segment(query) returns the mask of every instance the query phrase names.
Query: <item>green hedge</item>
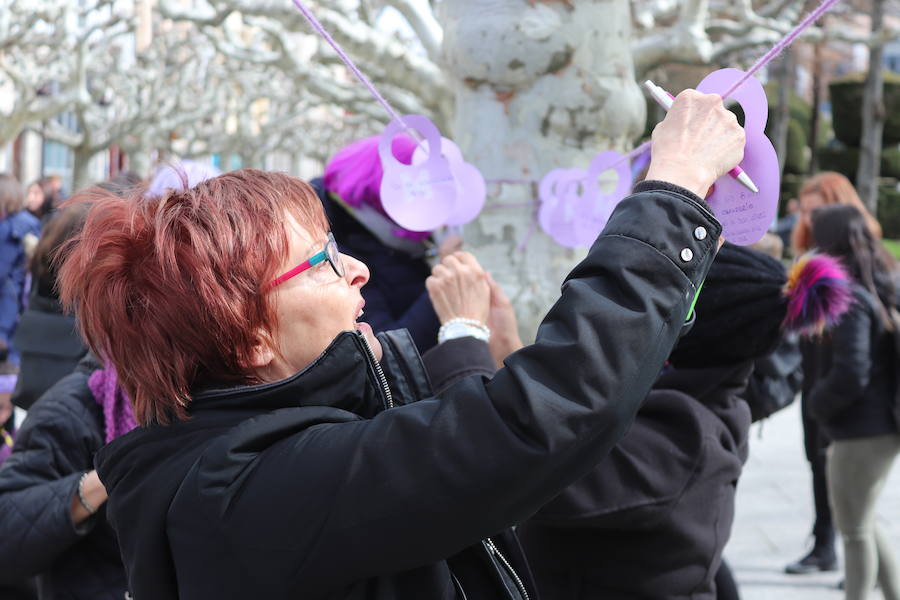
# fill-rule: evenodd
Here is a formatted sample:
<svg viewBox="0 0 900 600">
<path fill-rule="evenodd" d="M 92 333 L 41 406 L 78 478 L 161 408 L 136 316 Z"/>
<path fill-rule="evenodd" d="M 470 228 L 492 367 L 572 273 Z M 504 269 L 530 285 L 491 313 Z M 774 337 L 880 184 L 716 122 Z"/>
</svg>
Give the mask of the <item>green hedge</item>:
<svg viewBox="0 0 900 600">
<path fill-rule="evenodd" d="M 860 143 L 862 124 L 862 116 L 861 111 L 866 73 L 856 73 L 833 81 L 828 85 L 832 105 L 833 127 L 836 138 L 848 146 L 858 147 Z M 884 98 L 886 113 L 886 118 L 883 135 L 883 144 L 888 145 L 900 144 L 900 74 L 885 72 L 884 89 Z"/>
<path fill-rule="evenodd" d="M 789 96 L 789 110 L 792 121 L 797 121 L 804 131 L 809 131 L 811 124 L 811 105 L 801 97 L 795 93 L 791 92 Z M 777 106 L 778 100 L 778 85 L 775 83 L 769 83 L 764 86 L 769 104 L 769 125 L 771 125 L 772 117 L 772 109 Z"/>
<path fill-rule="evenodd" d="M 823 170 L 840 172 L 847 176 L 851 181 L 855 181 L 859 158 L 859 150 L 855 148 L 835 146 L 822 147 L 817 150 L 819 168 Z M 900 148 L 896 146 L 883 150 L 881 158 L 880 176 L 885 177 L 900 178 Z"/>
<path fill-rule="evenodd" d="M 788 125 L 787 144 L 784 174 L 805 174 L 808 169 L 808 133 L 811 121 L 811 108 L 809 104 L 796 94 L 791 93 L 789 97 L 789 108 L 790 120 Z M 778 98 L 778 85 L 769 83 L 765 88 L 769 104 L 768 118 L 765 131 L 766 135 L 772 140 L 772 129 L 774 122 L 774 110 L 777 106 Z M 739 121 L 743 116 L 739 108 L 735 111 L 739 116 Z"/>
<path fill-rule="evenodd" d="M 900 193 L 895 186 L 882 186 L 879 190 L 878 209 L 877 216 L 883 230 L 883 234 L 884 238 L 893 239 L 900 238 Z"/>
</svg>

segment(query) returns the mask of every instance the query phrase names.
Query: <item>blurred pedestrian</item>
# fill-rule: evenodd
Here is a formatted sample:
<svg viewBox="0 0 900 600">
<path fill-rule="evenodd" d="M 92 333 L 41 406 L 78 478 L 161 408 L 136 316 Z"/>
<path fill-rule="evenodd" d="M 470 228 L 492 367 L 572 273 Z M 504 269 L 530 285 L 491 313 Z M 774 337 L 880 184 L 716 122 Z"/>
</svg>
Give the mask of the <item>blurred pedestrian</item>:
<svg viewBox="0 0 900 600">
<path fill-rule="evenodd" d="M 40 221 L 41 221 L 61 204 L 62 200 L 59 192 L 54 185 L 54 180 L 50 177 L 42 177 L 28 186 L 26 194 L 25 208 Z"/>
<path fill-rule="evenodd" d="M 18 363 L 18 353 L 13 345 L 12 341 L 23 305 L 23 298 L 26 282 L 26 251 L 24 243 L 26 236 L 38 236 L 40 231 L 40 221 L 23 208 L 24 196 L 20 185 L 12 175 L 0 174 L 0 339 L 10 347 L 10 358 L 14 363 Z"/>
<path fill-rule="evenodd" d="M 27 309 L 22 313 L 14 338 L 14 343 L 20 354 L 20 372 L 13 395 L 13 403 L 26 411 L 48 388 L 71 372 L 88 351 L 77 330 L 74 315 L 64 313 L 58 299 L 57 280 L 57 264 L 53 260 L 61 247 L 80 233 L 87 211 L 87 206 L 67 206 L 55 212 L 43 228 L 43 232 L 30 263 L 31 285 Z"/>
<path fill-rule="evenodd" d="M 801 558 L 784 567 L 787 574 L 803 574 L 821 571 L 835 571 L 838 566 L 835 548 L 835 532 L 830 504 L 828 499 L 827 466 L 827 450 L 830 440 L 820 424 L 810 413 L 808 398 L 815 381 L 814 377 L 805 375 L 801 397 L 801 408 L 805 453 L 811 469 L 815 516 L 812 531 L 813 544 L 811 549 Z M 792 235 L 792 247 L 794 255 L 798 257 L 812 248 L 811 217 L 813 210 L 822 206 L 839 205 L 852 205 L 860 211 L 872 236 L 876 239 L 881 239 L 881 227 L 865 208 L 851 182 L 841 174 L 833 172 L 822 172 L 808 179 L 801 188 L 799 194 L 800 209 L 798 219 Z M 819 369 L 814 344 L 801 340 L 802 366 L 804 373 L 816 373 Z"/>
<path fill-rule="evenodd" d="M 847 600 L 864 600 L 878 581 L 886 600 L 900 600 L 900 573 L 890 544 L 876 520 L 875 507 L 900 446 L 895 402 L 900 364 L 894 337 L 899 334 L 900 322 L 892 317 L 897 311 L 896 263 L 873 234 L 865 216 L 853 205 L 833 205 L 812 211 L 812 242 L 823 251 L 840 258 L 852 276 L 854 302 L 846 315 L 830 336 L 816 346 L 816 371 L 808 374 L 812 379 L 809 401 L 811 411 L 832 441 L 828 451 L 828 490 L 832 509 L 843 540 L 845 567 L 845 596 Z"/>
<path fill-rule="evenodd" d="M 180 191 L 191 188 L 208 179 L 218 176 L 221 172 L 218 168 L 210 164 L 191 160 L 184 160 L 163 164 L 158 167 L 147 188 L 146 193 L 149 197 L 160 197 L 168 190 Z M 111 191 L 121 194 L 126 193 L 135 186 L 128 186 L 129 179 L 120 180 L 110 182 L 117 188 Z"/>
</svg>

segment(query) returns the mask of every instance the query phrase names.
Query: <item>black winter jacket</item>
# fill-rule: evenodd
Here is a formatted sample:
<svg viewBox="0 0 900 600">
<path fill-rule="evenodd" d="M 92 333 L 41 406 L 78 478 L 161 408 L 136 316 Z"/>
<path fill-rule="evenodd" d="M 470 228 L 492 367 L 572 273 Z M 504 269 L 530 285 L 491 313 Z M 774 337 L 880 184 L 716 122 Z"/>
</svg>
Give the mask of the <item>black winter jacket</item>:
<svg viewBox="0 0 900 600">
<path fill-rule="evenodd" d="M 812 358 L 804 363 L 805 373 L 811 387 L 808 398 L 809 409 L 831 439 L 838 440 L 890 434 L 899 431 L 893 415 L 893 405 L 898 373 L 898 361 L 891 333 L 886 330 L 881 320 L 875 298 L 861 286 L 853 284 L 854 302 L 828 337 L 811 348 Z"/>
<path fill-rule="evenodd" d="M 55 383 L 70 373 L 88 352 L 78 332 L 74 316 L 65 314 L 57 298 L 42 296 L 34 292 L 30 296 L 27 310 L 21 315 L 14 338 L 14 345 L 20 353 L 20 371 L 11 402 L 28 411 L 37 399 Z"/>
<path fill-rule="evenodd" d="M 576 482 L 517 529 L 544 600 L 714 600 L 716 596 L 714 580 L 733 523 L 735 487 L 746 459 L 750 410 L 740 397 L 753 366 L 748 362 L 727 367 L 673 370 L 663 373 L 642 406 L 630 431 L 587 476 Z"/>
<path fill-rule="evenodd" d="M 81 474 L 93 469 L 94 454 L 104 443 L 104 422 L 101 408 L 96 402 L 87 384 L 90 373 L 101 366 L 91 358 L 85 358 L 73 373 L 63 378 L 33 405 L 19 432 L 13 452 L 0 469 L 0 581 L 10 581 L 37 574 L 40 600 L 122 600 L 126 589 L 125 575 L 114 533 L 106 520 L 105 507 L 78 527 L 73 524 L 70 515 L 71 505 Z"/>
<path fill-rule="evenodd" d="M 392 248 L 383 243 L 328 195 L 321 178 L 315 178 L 309 184 L 315 189 L 321 200 L 335 238 L 341 251 L 365 263 L 370 271 L 370 279 L 361 291 L 366 303 L 365 309 L 366 321 L 377 332 L 399 329 L 408 329 L 421 353 L 435 346 L 440 325 L 425 286 L 425 281 L 432 271 L 424 257 L 424 245 L 421 256 L 413 256 L 401 250 Z"/>
<path fill-rule="evenodd" d="M 539 328 L 536 343 L 511 355 L 493 378 L 467 377 L 431 399 L 420 382 L 418 359 L 404 360 L 395 345 L 386 342 L 383 364 L 391 396 L 379 382 L 378 369 L 359 332 L 343 332 L 309 368 L 287 379 L 270 384 L 197 392 L 190 405 L 191 421 L 137 429 L 106 446 L 97 456 L 98 471 L 110 494 L 107 513 L 118 535 L 132 593 L 137 600 L 264 597 L 270 600 L 303 598 L 432 599 L 504 597 L 502 587 L 516 583 L 494 552 L 487 556 L 480 541 L 521 521 L 595 466 L 625 432 L 675 342 L 697 289 L 710 267 L 721 228 L 700 200 L 645 182 L 644 191 L 622 201 L 585 260 L 568 277 L 561 297 Z M 694 236 L 697 226 L 705 227 L 709 236 Z"/>
</svg>

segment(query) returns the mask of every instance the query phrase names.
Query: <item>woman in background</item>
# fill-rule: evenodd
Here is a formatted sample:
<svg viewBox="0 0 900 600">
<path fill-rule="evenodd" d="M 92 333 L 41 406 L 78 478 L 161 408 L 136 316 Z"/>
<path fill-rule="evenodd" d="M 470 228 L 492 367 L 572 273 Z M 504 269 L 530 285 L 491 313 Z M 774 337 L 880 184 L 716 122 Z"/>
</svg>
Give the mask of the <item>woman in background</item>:
<svg viewBox="0 0 900 600">
<path fill-rule="evenodd" d="M 26 237 L 40 235 L 40 221 L 28 211 L 23 210 L 24 195 L 18 182 L 11 174 L 0 174 L 0 339 L 10 346 L 10 360 L 18 364 L 18 353 L 13 345 L 12 341 L 23 305 L 23 298 L 26 282 L 26 258 L 25 241 Z"/>
<path fill-rule="evenodd" d="M 60 379 L 72 372 L 87 350 L 77 331 L 74 315 L 64 313 L 59 302 L 56 283 L 56 266 L 51 260 L 60 246 L 79 232 L 83 226 L 87 210 L 87 206 L 74 206 L 55 213 L 43 228 L 43 233 L 30 263 L 32 285 L 27 308 L 21 318 L 13 340 L 20 353 L 20 373 L 12 399 L 15 405 L 26 410 L 48 389 Z"/>
<path fill-rule="evenodd" d="M 837 205 L 815 209 L 812 218 L 812 240 L 821 250 L 841 259 L 852 277 L 854 302 L 831 336 L 815 347 L 817 371 L 809 373 L 812 385 L 809 394 L 810 410 L 832 441 L 828 450 L 827 477 L 832 510 L 843 540 L 846 573 L 845 592 L 847 600 L 864 600 L 878 581 L 886 600 L 900 600 L 900 581 L 893 552 L 875 519 L 875 506 L 900 447 L 895 397 L 897 389 L 898 359 L 894 337 L 899 324 L 893 318 L 898 305 L 895 262 L 872 233 L 868 220 L 855 206 Z"/>
<path fill-rule="evenodd" d="M 803 574 L 821 571 L 833 571 L 837 569 L 837 559 L 835 551 L 835 532 L 827 490 L 827 449 L 830 439 L 810 412 L 808 399 L 812 386 L 816 383 L 812 373 L 819 371 L 814 342 L 801 341 L 801 351 L 803 356 L 802 367 L 804 378 L 801 397 L 801 406 L 805 453 L 811 467 L 815 516 L 812 534 L 814 541 L 812 549 L 800 559 L 787 565 L 784 570 L 789 574 Z M 844 175 L 834 172 L 822 172 L 812 177 L 804 183 L 799 192 L 799 217 L 792 235 L 793 256 L 798 257 L 812 248 L 811 229 L 811 216 L 813 211 L 821 206 L 840 205 L 849 205 L 857 208 L 873 238 L 880 239 L 882 234 L 880 224 L 865 208 L 852 184 Z"/>
<path fill-rule="evenodd" d="M 40 221 L 58 207 L 61 202 L 61 196 L 54 184 L 54 179 L 50 177 L 43 177 L 29 185 L 26 195 L 25 208 Z"/>
</svg>

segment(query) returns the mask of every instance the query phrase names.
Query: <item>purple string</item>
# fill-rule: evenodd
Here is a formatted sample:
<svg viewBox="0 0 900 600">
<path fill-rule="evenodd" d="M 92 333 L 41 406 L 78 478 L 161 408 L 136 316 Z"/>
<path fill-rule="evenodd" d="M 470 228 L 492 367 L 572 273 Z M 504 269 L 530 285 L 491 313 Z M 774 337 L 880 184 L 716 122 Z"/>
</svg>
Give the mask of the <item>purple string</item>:
<svg viewBox="0 0 900 600">
<path fill-rule="evenodd" d="M 720 97 L 727 98 L 738 88 L 761 69 L 770 62 L 786 48 L 794 42 L 799 35 L 815 21 L 834 6 L 840 0 L 825 0 L 802 21 L 786 36 L 764 55 L 736 82 Z"/>
<path fill-rule="evenodd" d="M 526 248 L 529 241 L 536 231 L 537 225 L 537 218 L 533 217 L 528 230 L 522 240 L 517 247 L 517 251 L 524 252 Z"/>
<path fill-rule="evenodd" d="M 531 201 L 521 202 L 492 203 L 484 208 L 487 210 L 497 208 L 511 208 L 530 207 L 534 207 L 537 201 L 533 200 Z"/>
<path fill-rule="evenodd" d="M 398 121 L 417 143 L 421 147 L 421 138 L 403 120 L 390 104 L 378 91 L 368 78 L 364 75 L 350 58 L 314 16 L 303 4 L 300 0 L 293 0 L 293 2 L 317 33 L 325 39 L 332 47 L 344 63 L 363 84 L 378 102 L 382 105 L 392 118 Z"/>
<path fill-rule="evenodd" d="M 485 183 L 496 183 L 500 184 L 504 183 L 511 184 L 529 184 L 534 183 L 539 180 L 531 179 L 526 179 L 522 178 L 518 179 L 514 178 L 493 178 L 491 179 L 485 179 Z"/>
</svg>

